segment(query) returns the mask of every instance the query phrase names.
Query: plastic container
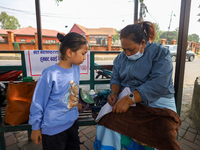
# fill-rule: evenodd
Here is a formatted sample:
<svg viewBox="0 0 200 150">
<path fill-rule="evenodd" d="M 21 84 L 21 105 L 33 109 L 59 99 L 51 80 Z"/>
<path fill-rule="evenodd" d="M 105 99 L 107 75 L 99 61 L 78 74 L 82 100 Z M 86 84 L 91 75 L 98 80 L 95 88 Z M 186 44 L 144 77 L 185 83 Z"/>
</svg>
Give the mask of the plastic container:
<svg viewBox="0 0 200 150">
<path fill-rule="evenodd" d="M 30 76 L 26 77 L 24 77 L 23 81 L 26 82 L 32 82 L 33 80 L 34 79 Z"/>
<path fill-rule="evenodd" d="M 95 96 L 95 92 L 92 88 L 89 93 L 89 94 L 93 99 Z"/>
</svg>

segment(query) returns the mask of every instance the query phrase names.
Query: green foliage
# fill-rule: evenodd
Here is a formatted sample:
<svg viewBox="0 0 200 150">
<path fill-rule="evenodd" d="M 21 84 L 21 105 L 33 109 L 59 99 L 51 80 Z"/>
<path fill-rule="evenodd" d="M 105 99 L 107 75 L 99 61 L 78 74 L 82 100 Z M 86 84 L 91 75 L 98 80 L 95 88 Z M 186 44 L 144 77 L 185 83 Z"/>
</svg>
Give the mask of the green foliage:
<svg viewBox="0 0 200 150">
<path fill-rule="evenodd" d="M 119 36 L 119 32 L 115 29 L 116 34 L 114 34 L 112 38 L 114 43 L 117 41 L 119 41 L 120 37 Z"/>
<path fill-rule="evenodd" d="M 155 23 L 153 23 L 155 28 L 156 36 L 154 40 L 155 43 L 160 43 L 160 36 L 161 32 L 160 29 L 159 24 Z"/>
<path fill-rule="evenodd" d="M 199 35 L 195 34 L 192 34 L 188 36 L 188 41 L 192 42 L 191 41 L 198 43 L 200 43 L 199 41 L 200 39 Z"/>
<path fill-rule="evenodd" d="M 58 6 L 60 1 L 61 2 L 64 0 L 55 0 L 57 4 Z"/>
<path fill-rule="evenodd" d="M 171 44 L 171 42 L 174 38 L 177 42 L 178 40 L 178 31 L 169 31 L 169 34 L 168 31 L 164 31 L 160 36 L 161 39 L 166 39 L 166 44 Z M 167 33 L 168 35 L 168 41 L 167 38 Z"/>
<path fill-rule="evenodd" d="M 21 27 L 20 26 L 18 19 L 13 16 L 9 16 L 6 12 L 1 12 L 0 16 L 1 28 L 2 29 L 8 29 L 15 30 Z"/>
</svg>

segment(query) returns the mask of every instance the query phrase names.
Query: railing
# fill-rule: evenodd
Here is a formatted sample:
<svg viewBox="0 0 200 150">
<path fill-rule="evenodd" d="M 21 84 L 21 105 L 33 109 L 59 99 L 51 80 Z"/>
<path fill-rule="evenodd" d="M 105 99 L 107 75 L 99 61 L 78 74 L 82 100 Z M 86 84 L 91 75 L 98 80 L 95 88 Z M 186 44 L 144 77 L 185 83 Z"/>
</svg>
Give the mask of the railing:
<svg viewBox="0 0 200 150">
<path fill-rule="evenodd" d="M 107 69 L 111 70 L 113 66 L 114 65 L 95 65 L 95 54 L 118 54 L 121 52 L 117 51 L 90 51 L 90 79 L 88 80 L 81 80 L 80 83 L 82 85 L 88 84 L 90 85 L 90 89 L 94 89 L 94 86 L 98 84 L 109 84 L 109 80 L 95 80 L 95 73 L 94 71 L 98 69 Z M 22 70 L 23 74 L 23 77 L 25 77 L 27 76 L 26 69 L 25 60 L 24 51 L 0 51 L 0 55 L 2 53 L 20 53 L 21 55 L 21 65 L 11 66 L 0 66 L 0 70 L 5 70 L 3 71 L 12 70 Z"/>
</svg>

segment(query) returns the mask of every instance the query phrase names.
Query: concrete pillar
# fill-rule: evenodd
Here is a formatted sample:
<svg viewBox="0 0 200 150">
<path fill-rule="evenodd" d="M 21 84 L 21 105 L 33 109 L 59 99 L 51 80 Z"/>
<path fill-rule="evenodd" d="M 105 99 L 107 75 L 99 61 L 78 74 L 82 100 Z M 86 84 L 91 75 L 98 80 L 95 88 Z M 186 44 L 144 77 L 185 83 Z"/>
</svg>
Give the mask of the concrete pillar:
<svg viewBox="0 0 200 150">
<path fill-rule="evenodd" d="M 14 36 L 13 32 L 9 31 L 7 31 L 8 35 L 7 34 L 8 38 L 8 46 L 9 50 L 14 50 L 14 45 L 13 44 L 14 40 Z"/>
<path fill-rule="evenodd" d="M 164 46 L 165 44 L 166 39 L 161 39 L 161 42 Z"/>
<path fill-rule="evenodd" d="M 35 50 L 38 50 L 38 41 L 37 32 L 35 32 Z"/>
<path fill-rule="evenodd" d="M 190 111 L 190 116 L 193 120 L 195 124 L 199 126 L 200 124 L 200 76 L 198 77 L 197 77 L 195 81 L 193 94 L 192 103 Z"/>
<path fill-rule="evenodd" d="M 85 34 L 85 37 L 88 43 L 90 43 L 89 38 L 89 34 Z"/>
<path fill-rule="evenodd" d="M 111 51 L 112 40 L 112 36 L 110 35 L 108 35 L 107 38 L 108 50 L 109 51 Z"/>
<path fill-rule="evenodd" d="M 176 40 L 174 38 L 171 42 L 171 45 L 176 45 Z"/>
</svg>

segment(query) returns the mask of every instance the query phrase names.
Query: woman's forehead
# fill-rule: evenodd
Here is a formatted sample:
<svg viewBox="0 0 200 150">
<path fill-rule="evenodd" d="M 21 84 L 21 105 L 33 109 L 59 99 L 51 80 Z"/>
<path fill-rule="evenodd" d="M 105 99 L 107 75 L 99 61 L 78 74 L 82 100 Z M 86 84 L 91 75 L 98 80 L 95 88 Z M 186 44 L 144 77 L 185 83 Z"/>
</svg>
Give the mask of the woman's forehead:
<svg viewBox="0 0 200 150">
<path fill-rule="evenodd" d="M 123 48 L 129 48 L 130 47 L 131 48 L 137 45 L 136 44 L 134 41 L 133 41 L 129 39 L 122 38 L 121 40 L 121 44 Z"/>
</svg>

